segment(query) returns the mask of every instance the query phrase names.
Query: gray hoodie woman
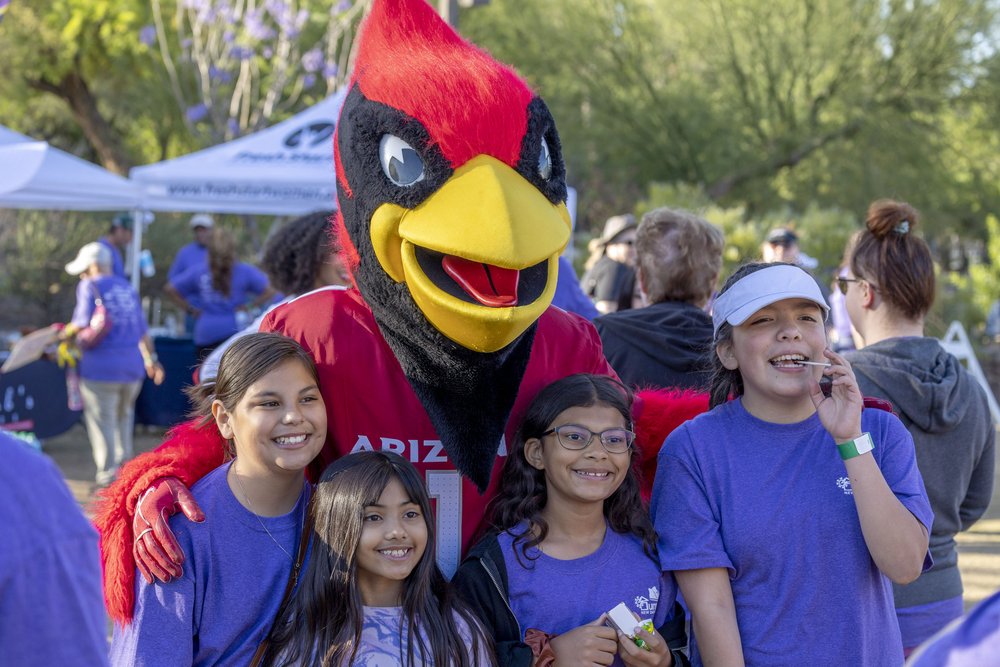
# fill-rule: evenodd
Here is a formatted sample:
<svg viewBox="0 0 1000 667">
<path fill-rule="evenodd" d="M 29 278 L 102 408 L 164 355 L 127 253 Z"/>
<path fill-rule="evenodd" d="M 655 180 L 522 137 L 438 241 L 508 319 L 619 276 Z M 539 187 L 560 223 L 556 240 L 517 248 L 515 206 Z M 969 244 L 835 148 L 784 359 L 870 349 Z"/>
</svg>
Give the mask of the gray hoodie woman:
<svg viewBox="0 0 1000 667">
<path fill-rule="evenodd" d="M 912 649 L 962 613 L 962 584 L 954 535 L 969 528 L 988 508 L 993 490 L 995 431 L 984 390 L 935 339 L 924 337 L 924 319 L 933 302 L 935 290 L 934 265 L 927 244 L 913 233 L 918 219 L 916 210 L 904 203 L 884 200 L 871 204 L 864 229 L 854 237 L 846 252 L 847 272 L 837 279 L 851 322 L 866 344 L 860 351 L 845 354 L 854 368 L 862 394 L 888 399 L 913 437 L 917 461 L 935 517 L 930 534 L 930 550 L 934 563 L 920 578 L 906 586 L 894 585 L 894 594 L 904 649 Z"/>
</svg>

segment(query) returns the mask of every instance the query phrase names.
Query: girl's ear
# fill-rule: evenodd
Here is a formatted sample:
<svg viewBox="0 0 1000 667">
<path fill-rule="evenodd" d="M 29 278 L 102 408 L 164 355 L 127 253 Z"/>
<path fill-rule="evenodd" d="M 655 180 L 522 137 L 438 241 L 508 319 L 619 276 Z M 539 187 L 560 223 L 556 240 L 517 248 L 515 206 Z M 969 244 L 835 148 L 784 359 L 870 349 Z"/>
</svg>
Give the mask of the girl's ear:
<svg viewBox="0 0 1000 667">
<path fill-rule="evenodd" d="M 523 453 L 525 460 L 533 467 L 539 470 L 544 470 L 544 460 L 542 454 L 542 443 L 540 439 L 536 438 L 529 438 L 525 443 Z"/>
<path fill-rule="evenodd" d="M 738 369 L 739 365 L 734 353 L 733 347 L 731 341 L 725 341 L 719 343 L 716 348 L 716 353 L 724 368 L 728 370 L 734 370 Z"/>
<path fill-rule="evenodd" d="M 234 433 L 231 414 L 226 409 L 221 401 L 216 399 L 212 402 L 211 411 L 221 435 L 225 439 L 230 440 L 234 438 Z"/>
</svg>

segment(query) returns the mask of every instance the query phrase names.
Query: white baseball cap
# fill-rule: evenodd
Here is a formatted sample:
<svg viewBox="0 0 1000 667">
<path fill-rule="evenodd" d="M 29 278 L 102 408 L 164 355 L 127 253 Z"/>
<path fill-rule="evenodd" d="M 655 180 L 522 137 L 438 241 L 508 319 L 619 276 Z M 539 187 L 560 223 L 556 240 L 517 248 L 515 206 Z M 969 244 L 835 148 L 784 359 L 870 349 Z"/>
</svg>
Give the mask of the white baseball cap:
<svg viewBox="0 0 1000 667">
<path fill-rule="evenodd" d="M 188 225 L 192 228 L 198 227 L 213 228 L 214 221 L 211 215 L 203 213 L 199 213 L 192 216 Z"/>
<path fill-rule="evenodd" d="M 104 268 L 110 267 L 112 263 L 111 250 L 99 242 L 92 242 L 83 246 L 79 251 L 75 259 L 69 263 L 65 265 L 66 272 L 72 275 L 78 275 L 84 273 L 91 265 L 95 263 Z"/>
<path fill-rule="evenodd" d="M 731 286 L 714 301 L 712 315 L 714 332 L 717 336 L 720 327 L 725 321 L 734 326 L 739 326 L 758 310 L 784 299 L 801 298 L 811 300 L 821 307 L 826 318 L 830 309 L 815 279 L 801 268 L 787 264 L 775 264 L 746 275 Z"/>
</svg>

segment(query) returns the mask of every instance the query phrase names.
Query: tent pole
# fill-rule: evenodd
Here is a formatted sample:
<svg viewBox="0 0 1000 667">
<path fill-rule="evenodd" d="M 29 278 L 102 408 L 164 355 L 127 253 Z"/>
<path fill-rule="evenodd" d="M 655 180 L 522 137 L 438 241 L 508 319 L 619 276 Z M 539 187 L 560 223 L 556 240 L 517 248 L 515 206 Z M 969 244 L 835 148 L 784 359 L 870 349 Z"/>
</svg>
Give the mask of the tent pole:
<svg viewBox="0 0 1000 667">
<path fill-rule="evenodd" d="M 141 273 L 140 268 L 140 256 L 142 247 L 145 218 L 146 212 L 138 208 L 133 211 L 133 236 L 131 244 L 130 265 L 130 279 L 133 287 L 138 294 L 140 290 Z"/>
</svg>

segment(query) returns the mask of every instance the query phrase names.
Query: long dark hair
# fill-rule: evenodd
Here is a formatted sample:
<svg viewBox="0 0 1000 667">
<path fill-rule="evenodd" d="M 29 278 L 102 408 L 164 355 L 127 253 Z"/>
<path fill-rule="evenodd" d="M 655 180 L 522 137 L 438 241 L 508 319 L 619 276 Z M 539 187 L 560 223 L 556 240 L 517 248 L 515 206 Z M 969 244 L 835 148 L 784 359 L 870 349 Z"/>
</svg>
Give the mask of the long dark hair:
<svg viewBox="0 0 1000 667">
<path fill-rule="evenodd" d="M 228 412 L 233 413 L 250 386 L 287 361 L 296 359 L 303 365 L 318 385 L 319 381 L 314 362 L 308 353 L 294 340 L 278 333 L 252 333 L 239 338 L 223 353 L 215 380 L 188 387 L 184 390 L 194 406 L 188 417 L 199 420 L 199 426 L 205 426 L 213 421 L 212 405 L 215 400 L 219 400 Z M 236 455 L 230 442 L 228 453 L 230 457 Z"/>
<path fill-rule="evenodd" d="M 236 261 L 236 245 L 233 236 L 227 231 L 221 228 L 214 228 L 208 244 L 208 261 L 213 289 L 218 292 L 227 296 L 231 294 L 233 267 Z"/>
<path fill-rule="evenodd" d="M 503 469 L 497 497 L 493 502 L 492 520 L 495 528 L 500 531 L 512 529 L 522 522 L 528 522 L 528 531 L 515 536 L 514 542 L 519 548 L 518 559 L 546 539 L 548 527 L 541 513 L 547 503 L 547 488 L 544 472 L 529 465 L 524 455 L 524 447 L 527 440 L 538 438 L 551 427 L 558 415 L 569 408 L 605 405 L 619 411 L 630 429 L 632 425 L 631 411 L 633 395 L 625 385 L 608 376 L 576 373 L 556 381 L 541 390 L 531 404 L 517 432 Z M 656 535 L 641 497 L 637 457 L 632 456 L 629 468 L 620 486 L 604 503 L 603 510 L 609 525 L 616 533 L 633 533 L 642 540 L 646 553 L 653 559 L 656 555 Z"/>
<path fill-rule="evenodd" d="M 269 648 L 264 660 L 265 665 L 318 665 L 339 667 L 352 664 L 360 644 L 363 621 L 362 601 L 357 584 L 357 551 L 362 532 L 365 507 L 376 503 L 391 479 L 398 479 L 411 501 L 418 505 L 427 525 L 427 544 L 421 559 L 404 582 L 402 600 L 402 618 L 408 628 L 405 665 L 416 666 L 418 654 L 440 666 L 474 667 L 468 656 L 469 648 L 460 633 L 455 618 L 456 613 L 469 628 L 472 638 L 471 655 L 493 651 L 478 622 L 462 603 L 453 597 L 449 587 L 435 560 L 435 535 L 429 499 L 421 476 L 411 463 L 394 452 L 373 451 L 356 453 L 338 459 L 324 471 L 316 487 L 310 508 L 313 530 L 310 559 L 296 594 L 279 613 L 269 637 Z"/>
</svg>

